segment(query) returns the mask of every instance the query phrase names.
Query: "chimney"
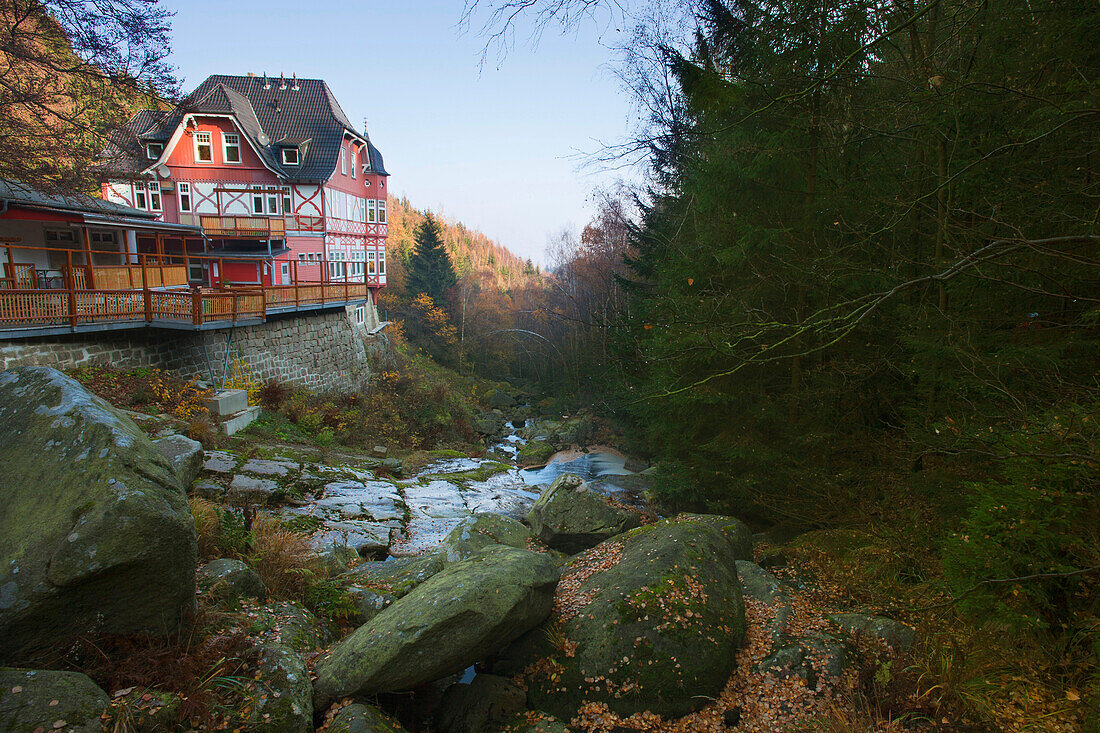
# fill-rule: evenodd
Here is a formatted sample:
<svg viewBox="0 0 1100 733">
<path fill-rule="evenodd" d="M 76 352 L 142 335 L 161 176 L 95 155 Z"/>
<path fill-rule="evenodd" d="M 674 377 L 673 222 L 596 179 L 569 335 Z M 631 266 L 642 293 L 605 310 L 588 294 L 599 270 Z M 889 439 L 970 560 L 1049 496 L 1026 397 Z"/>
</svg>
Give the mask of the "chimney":
<svg viewBox="0 0 1100 733">
<path fill-rule="evenodd" d="M 263 77 L 263 88 L 266 89 L 270 89 L 271 85 L 267 77 L 266 72 L 264 72 Z"/>
<path fill-rule="evenodd" d="M 250 77 L 255 78 L 257 75 L 253 72 L 247 72 L 247 77 Z"/>
<path fill-rule="evenodd" d="M 279 89 L 284 91 L 287 87 L 284 74 L 280 73 L 280 85 Z"/>
<path fill-rule="evenodd" d="M 296 74 L 292 74 L 292 90 L 296 91 L 300 88 L 296 78 Z"/>
</svg>

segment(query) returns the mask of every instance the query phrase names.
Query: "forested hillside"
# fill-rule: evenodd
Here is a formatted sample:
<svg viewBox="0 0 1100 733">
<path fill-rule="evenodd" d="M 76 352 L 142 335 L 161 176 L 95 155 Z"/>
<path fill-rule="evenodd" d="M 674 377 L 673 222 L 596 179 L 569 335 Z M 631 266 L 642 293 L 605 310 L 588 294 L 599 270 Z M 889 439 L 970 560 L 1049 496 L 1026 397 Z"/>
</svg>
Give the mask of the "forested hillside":
<svg viewBox="0 0 1100 733">
<path fill-rule="evenodd" d="M 659 467 L 658 493 L 668 506 L 748 516 L 777 537 L 824 529 L 857 531 L 866 563 L 841 580 L 859 596 L 926 627 L 933 640 L 919 666 L 933 683 L 925 693 L 997 729 L 1055 729 L 1052 710 L 1078 709 L 1086 726 L 1100 726 L 1096 649 L 1100 641 L 1100 455 L 1096 452 L 1100 413 L 1100 230 L 1097 223 L 1100 62 L 1100 11 L 1094 3 L 943 0 L 876 6 L 840 1 L 710 0 L 667 4 L 642 14 L 622 69 L 649 119 L 637 138 L 617 151 L 641 151 L 648 158 L 649 184 L 634 200 L 610 201 L 599 218 L 559 252 L 542 311 L 561 358 L 550 384 L 609 409 Z M 582 3 L 534 3 L 539 19 L 571 22 Z M 1093 702 L 1077 708 L 1084 687 Z"/>
</svg>

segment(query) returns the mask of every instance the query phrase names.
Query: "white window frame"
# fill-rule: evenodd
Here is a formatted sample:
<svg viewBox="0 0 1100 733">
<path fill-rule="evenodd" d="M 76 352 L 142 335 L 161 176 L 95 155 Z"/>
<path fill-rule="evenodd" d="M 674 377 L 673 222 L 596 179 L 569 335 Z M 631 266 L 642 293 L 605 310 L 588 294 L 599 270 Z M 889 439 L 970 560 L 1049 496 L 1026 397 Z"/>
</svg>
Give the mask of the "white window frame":
<svg viewBox="0 0 1100 733">
<path fill-rule="evenodd" d="M 351 156 L 351 168 L 350 172 L 351 178 L 356 179 L 357 177 L 357 156 L 356 152 L 352 149 Z"/>
<path fill-rule="evenodd" d="M 386 273 L 385 266 L 385 251 L 380 249 L 377 253 L 378 257 L 378 275 L 383 277 Z"/>
<path fill-rule="evenodd" d="M 365 317 L 365 306 L 358 306 L 355 310 L 355 320 L 356 324 L 361 325 L 364 323 Z"/>
<path fill-rule="evenodd" d="M 342 146 L 340 152 L 340 162 L 341 172 L 343 175 L 347 175 L 347 148 Z"/>
<path fill-rule="evenodd" d="M 282 196 L 282 204 L 283 214 L 287 216 L 291 215 L 293 212 L 293 206 L 291 198 L 291 190 L 289 186 L 284 186 L 279 188 Z"/>
<path fill-rule="evenodd" d="M 236 133 L 222 133 L 223 162 L 228 165 L 242 165 L 242 153 L 240 135 Z M 236 160 L 230 160 L 229 155 L 230 149 L 236 149 Z"/>
<path fill-rule="evenodd" d="M 369 251 L 367 254 L 367 274 L 372 275 L 376 275 L 376 253 L 373 251 Z"/>
<path fill-rule="evenodd" d="M 375 199 L 367 199 L 366 202 L 367 206 L 366 215 L 367 223 L 376 223 L 376 207 L 377 203 Z"/>
<path fill-rule="evenodd" d="M 45 229 L 43 237 L 45 242 L 50 243 L 70 242 L 76 244 L 76 234 L 74 230 L 70 229 Z"/>
<path fill-rule="evenodd" d="M 302 252 L 298 252 L 300 253 L 297 253 L 298 262 L 300 263 L 304 263 L 307 261 L 307 257 L 306 253 Z"/>
<path fill-rule="evenodd" d="M 282 163 L 285 165 L 292 165 L 296 166 L 300 165 L 301 157 L 299 149 L 294 147 L 285 147 L 281 149 L 282 157 Z M 288 153 L 293 153 L 294 161 L 288 160 Z"/>
<path fill-rule="evenodd" d="M 387 204 L 386 200 L 378 200 L 378 223 L 383 224 L 387 224 Z"/>
<path fill-rule="evenodd" d="M 103 244 L 118 244 L 117 231 L 115 230 L 89 230 L 89 238 L 92 243 Z"/>
<path fill-rule="evenodd" d="M 213 150 L 212 133 L 208 131 L 196 131 L 193 139 L 194 147 L 194 159 L 197 164 L 213 164 Z M 199 152 L 201 147 L 209 147 L 209 159 L 203 160 Z"/>
<path fill-rule="evenodd" d="M 191 213 L 192 207 L 191 191 L 189 182 L 179 182 L 177 185 L 177 195 L 178 205 L 180 213 Z"/>
<path fill-rule="evenodd" d="M 290 263 L 285 261 L 280 263 L 281 264 L 280 271 L 280 281 L 279 285 L 284 285 L 289 284 L 290 274 Z"/>
<path fill-rule="evenodd" d="M 260 216 L 264 215 L 265 199 L 265 192 L 263 186 L 252 186 L 251 189 L 252 216 Z"/>
<path fill-rule="evenodd" d="M 145 181 L 135 181 L 132 185 L 134 194 L 133 196 L 134 208 L 146 211 L 149 211 L 149 204 L 147 184 Z"/>
<path fill-rule="evenodd" d="M 164 143 L 146 143 L 145 149 L 147 158 L 151 160 L 155 160 L 159 159 L 163 152 L 164 148 Z"/>
<path fill-rule="evenodd" d="M 149 199 L 149 210 L 153 212 L 160 212 L 163 210 L 162 195 L 159 182 L 154 180 L 147 183 L 147 187 Z"/>
</svg>

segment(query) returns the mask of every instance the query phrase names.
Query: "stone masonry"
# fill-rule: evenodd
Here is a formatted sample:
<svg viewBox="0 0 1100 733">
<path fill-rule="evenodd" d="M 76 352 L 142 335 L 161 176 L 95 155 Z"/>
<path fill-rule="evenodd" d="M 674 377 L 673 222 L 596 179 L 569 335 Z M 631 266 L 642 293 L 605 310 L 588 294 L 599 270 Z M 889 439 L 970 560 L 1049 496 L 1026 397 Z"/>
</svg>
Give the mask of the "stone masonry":
<svg viewBox="0 0 1100 733">
<path fill-rule="evenodd" d="M 315 390 L 356 390 L 364 387 L 370 376 L 368 345 L 375 351 L 378 337 L 368 336 L 364 326 L 355 324 L 354 307 L 335 311 L 297 313 L 282 317 L 271 317 L 266 323 L 215 331 L 193 332 L 151 328 L 22 339 L 0 340 L 0 370 L 34 365 L 68 369 L 84 365 L 110 365 L 125 369 L 147 366 L 169 370 L 187 378 L 195 376 L 216 383 L 222 379 L 228 341 L 232 359 L 239 358 L 250 367 L 253 377 L 260 381 L 272 379 Z"/>
</svg>

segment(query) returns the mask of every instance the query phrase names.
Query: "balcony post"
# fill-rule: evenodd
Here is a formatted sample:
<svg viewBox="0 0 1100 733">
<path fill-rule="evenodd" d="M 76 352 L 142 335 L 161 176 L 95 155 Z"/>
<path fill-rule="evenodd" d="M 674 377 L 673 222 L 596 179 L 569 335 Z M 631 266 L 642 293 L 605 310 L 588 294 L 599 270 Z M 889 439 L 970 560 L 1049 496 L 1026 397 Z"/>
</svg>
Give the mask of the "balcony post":
<svg viewBox="0 0 1100 733">
<path fill-rule="evenodd" d="M 12 244 L 8 244 L 5 248 L 7 253 L 8 266 L 7 271 L 7 277 L 11 279 L 13 289 L 19 289 L 19 279 L 16 271 Z"/>
<path fill-rule="evenodd" d="M 66 287 L 68 291 L 70 324 L 74 329 L 77 324 L 77 314 L 75 296 L 75 287 L 73 275 L 72 250 L 67 250 L 66 255 L 67 256 L 66 281 Z"/>
<path fill-rule="evenodd" d="M 87 226 L 82 227 L 86 261 L 86 287 L 91 290 L 96 289 L 94 270 L 92 266 L 92 259 L 90 233 Z"/>
<path fill-rule="evenodd" d="M 147 255 L 139 255 L 142 271 L 143 295 L 145 318 L 146 322 L 152 322 L 152 311 L 151 292 L 148 281 L 147 262 Z"/>
<path fill-rule="evenodd" d="M 294 289 L 296 310 L 300 309 L 299 277 L 298 266 L 298 260 L 293 260 L 293 267 Z"/>
<path fill-rule="evenodd" d="M 201 288 L 195 288 L 191 290 L 192 300 L 192 311 L 193 325 L 197 326 L 202 324 L 202 299 Z"/>
</svg>

